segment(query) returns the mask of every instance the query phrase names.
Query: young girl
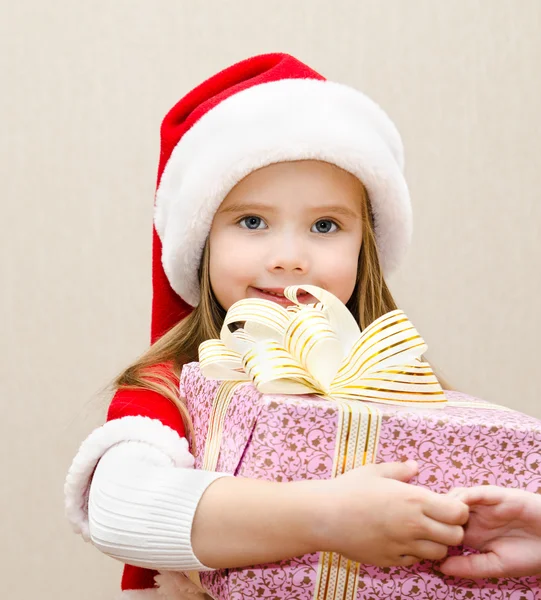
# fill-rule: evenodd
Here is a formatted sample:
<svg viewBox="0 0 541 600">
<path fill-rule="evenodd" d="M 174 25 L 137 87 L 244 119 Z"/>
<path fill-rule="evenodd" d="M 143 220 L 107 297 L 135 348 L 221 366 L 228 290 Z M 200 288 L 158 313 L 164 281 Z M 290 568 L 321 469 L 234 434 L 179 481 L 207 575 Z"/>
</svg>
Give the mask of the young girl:
<svg viewBox="0 0 541 600">
<path fill-rule="evenodd" d="M 417 472 L 415 463 L 373 465 L 355 470 L 333 480 L 272 483 L 195 470 L 185 434 L 191 423 L 177 388 L 182 365 L 197 360 L 199 343 L 218 336 L 227 309 L 241 298 L 258 297 L 284 304 L 283 290 L 287 285 L 312 284 L 327 289 L 346 304 L 362 328 L 396 306 L 383 277 L 397 266 L 408 245 L 411 232 L 410 200 L 403 174 L 403 151 L 400 136 L 386 114 L 362 93 L 329 81 L 290 55 L 272 54 L 251 58 L 222 71 L 192 91 L 171 110 L 163 122 L 153 241 L 153 281 L 152 348 L 118 378 L 117 390 L 109 409 L 107 422 L 83 443 L 66 478 L 66 511 L 76 530 L 103 552 L 126 563 L 121 589 L 131 598 L 158 598 L 156 572 L 231 568 L 271 562 L 317 551 L 334 551 L 356 561 L 378 565 L 411 565 L 423 559 L 443 559 L 449 546 L 461 543 L 468 509 L 462 501 L 405 483 Z"/>
</svg>

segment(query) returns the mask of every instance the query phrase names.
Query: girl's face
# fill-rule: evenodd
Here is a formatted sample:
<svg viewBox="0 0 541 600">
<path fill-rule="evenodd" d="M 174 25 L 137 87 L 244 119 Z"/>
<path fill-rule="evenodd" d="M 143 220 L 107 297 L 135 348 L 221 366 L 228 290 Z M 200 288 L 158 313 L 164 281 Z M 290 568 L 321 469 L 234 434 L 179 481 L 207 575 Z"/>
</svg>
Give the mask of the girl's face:
<svg viewBox="0 0 541 600">
<path fill-rule="evenodd" d="M 290 304 L 283 296 L 283 289 L 290 285 L 309 284 L 318 286 L 334 294 L 345 304 L 351 297 L 356 281 L 358 259 L 362 240 L 362 186 L 354 176 L 330 164 L 317 161 L 299 161 L 274 164 L 251 173 L 234 188 L 223 201 L 214 218 L 210 233 L 210 280 L 215 296 L 222 307 L 227 310 L 238 300 L 248 298 L 263 298 L 285 305 Z M 310 301 L 311 297 L 298 296 L 301 301 Z"/>
</svg>

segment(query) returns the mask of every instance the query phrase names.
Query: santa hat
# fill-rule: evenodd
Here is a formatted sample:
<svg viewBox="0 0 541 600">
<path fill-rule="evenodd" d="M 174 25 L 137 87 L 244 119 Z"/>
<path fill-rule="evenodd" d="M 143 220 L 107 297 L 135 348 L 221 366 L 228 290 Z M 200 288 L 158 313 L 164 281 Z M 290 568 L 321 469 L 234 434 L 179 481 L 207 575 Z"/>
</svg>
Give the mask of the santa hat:
<svg viewBox="0 0 541 600">
<path fill-rule="evenodd" d="M 197 306 L 200 296 L 198 270 L 204 246 L 215 213 L 221 203 L 234 186 L 251 172 L 273 163 L 307 159 L 321 160 L 336 165 L 356 176 L 367 189 L 374 217 L 376 240 L 380 262 L 384 273 L 388 274 L 397 266 L 409 244 L 412 226 L 410 199 L 403 173 L 403 148 L 399 132 L 380 107 L 362 93 L 347 86 L 329 81 L 292 56 L 277 53 L 257 56 L 233 65 L 204 82 L 179 101 L 165 117 L 161 131 L 161 148 L 155 209 L 153 249 L 153 304 L 152 337 L 154 341 Z"/>
</svg>

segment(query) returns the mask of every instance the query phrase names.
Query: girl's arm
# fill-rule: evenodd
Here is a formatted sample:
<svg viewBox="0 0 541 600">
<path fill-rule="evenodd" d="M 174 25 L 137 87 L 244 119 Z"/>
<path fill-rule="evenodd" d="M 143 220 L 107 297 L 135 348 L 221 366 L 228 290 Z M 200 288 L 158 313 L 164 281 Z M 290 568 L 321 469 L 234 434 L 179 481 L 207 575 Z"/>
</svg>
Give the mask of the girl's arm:
<svg viewBox="0 0 541 600">
<path fill-rule="evenodd" d="M 275 483 L 237 478 L 172 466 L 169 458 L 145 443 L 130 459 L 125 453 L 126 447 L 137 443 L 125 442 L 108 451 L 98 465 L 91 485 L 89 503 L 89 525 L 92 542 L 104 552 L 127 563 L 154 569 L 182 570 L 238 567 L 274 561 L 321 550 L 334 550 L 361 562 L 380 565 L 411 564 L 423 558 L 443 558 L 449 544 L 459 543 L 462 537 L 461 523 L 465 521 L 467 510 L 461 502 L 397 481 L 409 479 L 417 471 L 414 464 L 393 464 L 364 467 L 331 481 L 311 481 L 287 483 Z"/>
<path fill-rule="evenodd" d="M 446 555 L 448 546 L 460 544 L 468 514 L 467 506 L 461 502 L 446 502 L 452 499 L 406 483 L 418 471 L 415 462 L 381 464 L 362 467 L 331 480 L 276 483 L 236 478 L 221 479 L 213 483 L 204 494 L 195 515 L 192 537 L 194 551 L 202 562 L 214 568 L 238 567 L 270 562 L 316 551 L 334 551 L 360 563 L 382 566 L 413 564 L 422 559 L 441 559 Z"/>
</svg>

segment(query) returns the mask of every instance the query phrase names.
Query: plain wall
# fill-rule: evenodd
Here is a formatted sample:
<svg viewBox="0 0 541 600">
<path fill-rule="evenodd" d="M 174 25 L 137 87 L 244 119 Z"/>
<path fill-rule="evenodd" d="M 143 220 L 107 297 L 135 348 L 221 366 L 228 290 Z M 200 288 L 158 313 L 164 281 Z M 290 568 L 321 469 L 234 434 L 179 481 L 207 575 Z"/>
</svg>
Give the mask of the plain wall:
<svg viewBox="0 0 541 600">
<path fill-rule="evenodd" d="M 1 226 L 1 400 L 2 483 L 0 497 L 3 591 L 5 599 L 89 600 L 115 597 L 121 567 L 72 535 L 63 515 L 62 483 L 72 456 L 87 433 L 102 421 L 108 397 L 99 391 L 148 344 L 150 305 L 151 221 L 161 117 L 185 92 L 214 72 L 249 55 L 271 51 L 290 52 L 329 78 L 356 86 L 384 106 L 403 134 L 415 219 L 414 243 L 401 271 L 390 282 L 392 291 L 429 345 L 429 357 L 455 387 L 541 417 L 538 350 L 540 329 L 541 107 L 541 3 L 537 0 L 364 0 L 338 1 L 160 0 L 72 1 L 0 0 L 1 78 L 0 110 Z"/>
</svg>

